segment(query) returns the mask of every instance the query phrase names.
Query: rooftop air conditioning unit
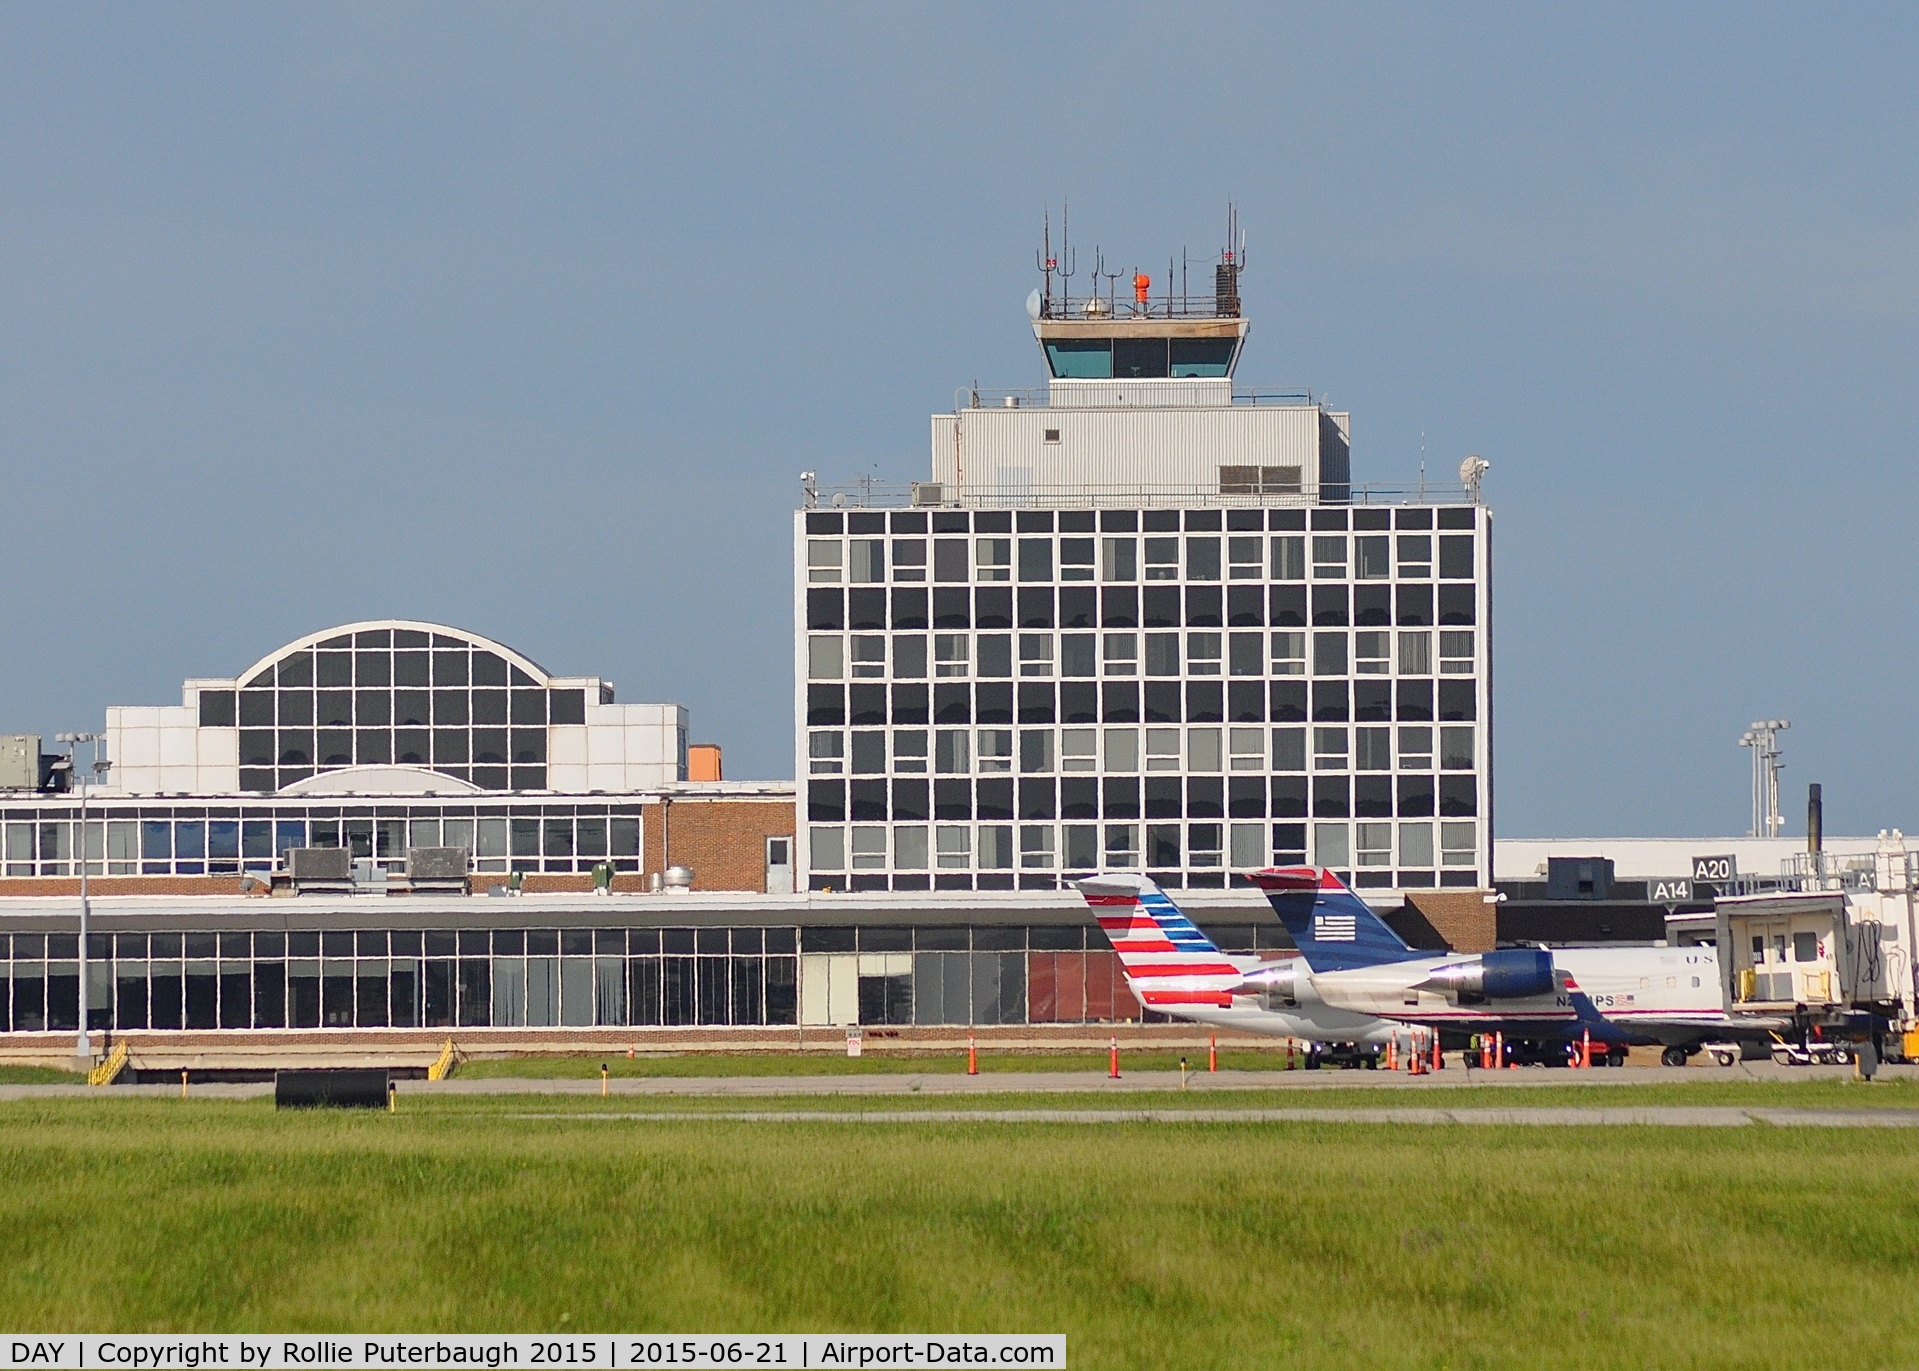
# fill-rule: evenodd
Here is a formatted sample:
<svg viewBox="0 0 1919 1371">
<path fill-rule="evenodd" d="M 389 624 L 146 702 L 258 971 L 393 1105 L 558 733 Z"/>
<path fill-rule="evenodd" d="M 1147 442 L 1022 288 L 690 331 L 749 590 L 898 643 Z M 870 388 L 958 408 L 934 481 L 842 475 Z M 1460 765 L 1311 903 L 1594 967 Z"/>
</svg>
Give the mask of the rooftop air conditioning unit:
<svg viewBox="0 0 1919 1371">
<path fill-rule="evenodd" d="M 912 482 L 911 487 L 911 502 L 916 507 L 938 506 L 944 503 L 942 484 L 937 482 Z"/>
<path fill-rule="evenodd" d="M 407 851 L 406 874 L 410 882 L 465 882 L 469 869 L 468 850 L 464 847 L 410 847 Z"/>
<path fill-rule="evenodd" d="M 15 734 L 0 736 L 0 789 L 15 790 L 38 790 L 41 784 L 40 737 L 36 735 Z"/>
<path fill-rule="evenodd" d="M 296 884 L 314 883 L 345 884 L 352 880 L 352 859 L 350 849 L 345 847 L 307 847 L 287 849 L 288 871 Z"/>
</svg>

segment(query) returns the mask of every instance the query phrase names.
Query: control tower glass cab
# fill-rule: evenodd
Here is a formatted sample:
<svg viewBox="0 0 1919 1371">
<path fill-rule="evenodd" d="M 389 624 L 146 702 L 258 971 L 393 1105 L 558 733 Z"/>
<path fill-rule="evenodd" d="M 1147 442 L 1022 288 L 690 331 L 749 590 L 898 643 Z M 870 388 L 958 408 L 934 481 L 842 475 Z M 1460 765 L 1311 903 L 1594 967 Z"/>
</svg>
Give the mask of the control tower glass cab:
<svg viewBox="0 0 1919 1371">
<path fill-rule="evenodd" d="M 1115 291 L 1081 298 L 1054 292 L 1052 273 L 1047 273 L 1045 287 L 1032 292 L 1026 305 L 1048 369 L 1050 404 L 1060 406 L 1108 404 L 1118 399 L 1112 381 L 1152 383 L 1127 387 L 1122 402 L 1138 405 L 1230 405 L 1232 379 L 1250 325 L 1240 312 L 1237 262 L 1225 261 L 1215 270 L 1215 293 L 1201 296 L 1174 295 L 1169 288 L 1156 295 L 1150 277 L 1135 274 L 1130 300 Z"/>
</svg>

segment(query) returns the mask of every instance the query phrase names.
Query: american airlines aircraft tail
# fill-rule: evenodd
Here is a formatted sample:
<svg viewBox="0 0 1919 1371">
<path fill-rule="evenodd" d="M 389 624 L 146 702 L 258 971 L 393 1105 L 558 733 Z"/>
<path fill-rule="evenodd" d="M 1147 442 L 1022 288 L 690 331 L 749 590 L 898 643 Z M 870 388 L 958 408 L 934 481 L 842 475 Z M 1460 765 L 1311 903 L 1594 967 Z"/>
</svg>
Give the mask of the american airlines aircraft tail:
<svg viewBox="0 0 1919 1371">
<path fill-rule="evenodd" d="M 1149 878 L 1116 872 L 1078 881 L 1078 886 L 1118 956 L 1135 995 L 1146 1008 L 1177 1014 L 1196 1006 L 1231 1008 L 1232 990 L 1243 978 L 1242 972 Z"/>
<path fill-rule="evenodd" d="M 1267 869 L 1250 877 L 1267 893 L 1267 898 L 1313 971 L 1338 971 L 1418 960 L 1433 954 L 1412 950 L 1373 910 L 1347 888 L 1332 871 L 1308 867 Z"/>
</svg>

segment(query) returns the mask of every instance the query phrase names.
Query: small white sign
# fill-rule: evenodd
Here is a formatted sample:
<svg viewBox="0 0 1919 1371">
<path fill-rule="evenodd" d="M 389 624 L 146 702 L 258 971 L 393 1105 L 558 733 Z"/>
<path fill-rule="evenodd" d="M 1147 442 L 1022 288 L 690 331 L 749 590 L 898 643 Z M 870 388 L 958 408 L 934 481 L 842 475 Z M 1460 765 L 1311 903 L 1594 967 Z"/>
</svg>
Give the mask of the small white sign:
<svg viewBox="0 0 1919 1371">
<path fill-rule="evenodd" d="M 846 1053 L 849 1058 L 859 1058 L 862 1054 L 862 1031 L 858 1028 L 848 1028 L 846 1036 Z"/>
<path fill-rule="evenodd" d="M 1695 856 L 1692 860 L 1692 881 L 1727 882 L 1736 879 L 1736 859 L 1733 854 L 1709 856 Z"/>
</svg>

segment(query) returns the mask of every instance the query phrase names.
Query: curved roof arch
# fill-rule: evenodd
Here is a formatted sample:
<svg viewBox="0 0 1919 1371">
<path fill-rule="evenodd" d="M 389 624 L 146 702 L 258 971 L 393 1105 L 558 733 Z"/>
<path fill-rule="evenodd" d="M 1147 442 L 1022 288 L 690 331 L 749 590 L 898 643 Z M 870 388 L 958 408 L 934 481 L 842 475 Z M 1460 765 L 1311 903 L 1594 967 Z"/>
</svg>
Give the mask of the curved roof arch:
<svg viewBox="0 0 1919 1371">
<path fill-rule="evenodd" d="M 314 775 L 282 787 L 278 793 L 292 795 L 435 795 L 467 795 L 484 793 L 483 788 L 465 780 L 425 766 L 381 764 L 325 769 Z"/>
<path fill-rule="evenodd" d="M 313 649 L 333 639 L 378 630 L 407 630 L 457 640 L 471 647 L 495 653 L 524 672 L 543 688 L 555 678 L 546 669 L 523 654 L 495 640 L 451 626 L 424 621 L 381 619 L 340 625 L 310 634 L 285 644 L 258 660 L 235 678 L 237 685 L 244 686 L 288 656 L 300 651 Z"/>
</svg>

